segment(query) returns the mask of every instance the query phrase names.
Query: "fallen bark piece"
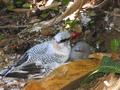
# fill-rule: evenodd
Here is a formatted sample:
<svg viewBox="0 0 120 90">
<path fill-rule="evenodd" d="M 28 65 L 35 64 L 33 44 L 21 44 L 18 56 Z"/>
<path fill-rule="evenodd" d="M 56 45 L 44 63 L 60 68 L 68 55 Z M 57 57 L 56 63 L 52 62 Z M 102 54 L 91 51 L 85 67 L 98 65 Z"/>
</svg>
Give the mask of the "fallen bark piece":
<svg viewBox="0 0 120 90">
<path fill-rule="evenodd" d="M 28 83 L 25 87 L 24 90 L 62 90 L 60 89 L 65 90 L 72 90 L 78 87 L 82 77 L 83 77 L 100 66 L 102 59 L 103 56 L 109 56 L 113 58 L 113 60 L 117 60 L 115 59 L 118 58 L 119 54 L 111 53 L 112 54 L 108 53 L 109 54 L 103 53 L 94 53 L 93 55 L 92 53 L 92 58 L 95 58 L 93 59 L 84 59 L 73 62 L 71 62 L 60 67 L 53 71 L 51 74 L 44 78 L 39 80 L 33 80 L 29 82 Z M 97 58 L 96 56 L 97 54 Z"/>
<path fill-rule="evenodd" d="M 100 78 L 99 77 L 98 81 L 95 86 L 90 89 L 91 90 L 120 90 L 120 78 L 117 78 L 119 77 L 114 74 L 112 73 L 108 75 Z"/>
<path fill-rule="evenodd" d="M 39 80 L 34 80 L 29 82 L 28 85 L 23 89 L 26 90 L 62 90 L 60 89 L 65 90 L 72 90 L 77 87 L 78 87 L 78 86 L 74 84 L 78 83 L 78 85 L 79 85 L 78 81 L 80 81 L 80 79 L 84 76 L 98 67 L 99 67 L 99 66 L 101 62 L 101 60 L 93 59 L 88 59 L 86 60 L 82 60 L 74 62 L 71 62 L 58 68 L 55 70 L 48 76 L 43 79 Z"/>
</svg>

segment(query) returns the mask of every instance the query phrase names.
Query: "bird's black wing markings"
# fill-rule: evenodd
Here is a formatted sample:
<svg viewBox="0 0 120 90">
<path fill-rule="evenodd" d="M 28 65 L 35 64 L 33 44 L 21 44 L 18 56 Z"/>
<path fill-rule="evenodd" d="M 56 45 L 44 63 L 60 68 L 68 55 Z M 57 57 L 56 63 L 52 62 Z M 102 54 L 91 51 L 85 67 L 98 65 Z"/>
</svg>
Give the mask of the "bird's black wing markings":
<svg viewBox="0 0 120 90">
<path fill-rule="evenodd" d="M 16 67 L 22 64 L 28 60 L 28 54 L 26 52 L 15 65 L 15 67 Z"/>
<path fill-rule="evenodd" d="M 25 66 L 22 66 L 22 69 L 20 69 L 20 71 L 23 71 L 23 72 L 11 72 L 6 74 L 7 77 L 16 77 L 16 78 L 28 78 L 28 76 L 29 74 L 36 74 L 36 73 L 41 73 L 43 68 L 44 69 L 43 67 L 40 66 L 40 65 L 36 65 L 35 63 L 29 64 Z M 25 71 L 25 72 L 24 72 Z"/>
<path fill-rule="evenodd" d="M 32 55 L 38 54 L 36 53 L 43 54 L 44 53 L 46 48 L 47 48 L 48 45 L 45 43 L 42 44 L 44 45 L 40 44 L 39 44 L 30 49 L 29 51 L 25 53 L 15 65 L 15 67 L 16 67 L 22 64 L 28 60 L 28 56 L 30 56 L 27 54 L 32 53 Z M 37 48 L 40 47 L 42 48 Z"/>
<path fill-rule="evenodd" d="M 8 67 L 1 75 L 2 76 L 6 76 L 10 73 L 11 73 L 14 68 L 18 66 L 27 61 L 28 57 L 27 53 L 25 53 L 18 62 Z"/>
<path fill-rule="evenodd" d="M 40 73 L 41 69 L 42 69 L 44 68 L 40 65 L 36 65 L 35 63 L 30 63 L 32 64 L 29 64 L 25 66 L 23 66 L 21 70 L 25 71 L 29 71 L 27 72 L 31 74 L 32 73 Z"/>
<path fill-rule="evenodd" d="M 28 73 L 20 73 L 16 72 L 12 72 L 10 73 L 9 73 L 5 76 L 8 77 L 12 77 L 21 78 L 25 78 L 23 79 L 28 78 Z"/>
</svg>

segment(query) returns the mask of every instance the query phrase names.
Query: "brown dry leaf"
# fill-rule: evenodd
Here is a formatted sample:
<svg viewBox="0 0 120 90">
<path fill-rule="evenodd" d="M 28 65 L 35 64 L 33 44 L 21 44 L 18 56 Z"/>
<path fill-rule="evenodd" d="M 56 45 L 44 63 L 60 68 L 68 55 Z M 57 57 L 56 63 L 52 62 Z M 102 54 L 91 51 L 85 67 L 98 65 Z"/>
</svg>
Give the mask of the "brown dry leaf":
<svg viewBox="0 0 120 90">
<path fill-rule="evenodd" d="M 115 77 L 111 77 L 108 82 L 110 86 L 108 86 L 108 87 L 104 85 L 104 89 L 102 90 L 120 90 L 120 78 L 118 79 Z"/>
<path fill-rule="evenodd" d="M 4 40 L 0 40 L 0 47 L 3 47 L 8 44 L 8 40 L 6 39 L 2 39 Z"/>
<path fill-rule="evenodd" d="M 23 89 L 26 90 L 59 90 L 65 88 L 71 88 L 74 86 L 72 85 L 71 85 L 73 81 L 77 80 L 84 76 L 95 69 L 100 65 L 100 60 L 95 59 L 91 60 L 93 59 L 89 60 L 88 58 L 88 60 L 84 60 L 73 62 L 71 62 L 58 68 L 54 71 L 47 77 L 41 80 L 35 81 L 37 80 L 34 80 L 28 83 L 28 85 Z M 68 90 L 70 89 L 65 89 Z"/>
<path fill-rule="evenodd" d="M 97 56 L 96 55 L 98 56 L 93 58 L 95 59 L 93 59 L 80 60 L 75 62 L 71 62 L 58 68 L 55 70 L 48 76 L 43 79 L 39 80 L 34 80 L 30 81 L 24 89 L 25 90 L 62 90 L 60 89 L 65 90 L 72 90 L 77 87 L 79 86 L 76 86 L 76 83 L 80 83 L 81 78 L 88 74 L 89 73 L 94 70 L 98 67 L 100 66 L 102 58 L 101 60 L 101 58 L 105 55 L 109 55 L 107 56 L 111 55 L 111 57 L 113 57 L 112 54 L 98 53 L 96 53 L 91 55 Z M 98 58 L 96 59 L 94 58 Z"/>
<path fill-rule="evenodd" d="M 41 35 L 45 36 L 49 36 L 54 34 L 53 33 L 52 27 L 46 27 L 45 29 L 44 27 L 42 31 L 41 29 Z"/>
<path fill-rule="evenodd" d="M 82 33 L 82 26 L 77 24 L 72 28 L 74 29 L 72 30 L 77 32 Z"/>
<path fill-rule="evenodd" d="M 119 60 L 120 58 L 120 54 L 116 53 L 112 52 L 114 53 L 94 53 L 89 55 L 88 58 L 100 59 L 100 60 L 104 57 L 102 56 L 107 56 L 112 58 L 114 60 Z"/>
<path fill-rule="evenodd" d="M 97 84 L 91 89 L 93 90 L 119 90 L 120 89 L 120 85 L 119 82 L 120 84 L 120 79 L 117 78 L 115 74 L 110 74 L 101 78 L 99 78 L 99 80 Z"/>
</svg>

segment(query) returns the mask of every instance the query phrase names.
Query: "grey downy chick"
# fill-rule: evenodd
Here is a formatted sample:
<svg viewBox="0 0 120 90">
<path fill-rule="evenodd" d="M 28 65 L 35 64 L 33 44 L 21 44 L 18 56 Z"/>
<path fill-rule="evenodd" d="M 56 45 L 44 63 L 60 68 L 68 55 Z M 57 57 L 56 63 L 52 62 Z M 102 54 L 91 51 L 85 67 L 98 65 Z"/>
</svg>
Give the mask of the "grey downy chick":
<svg viewBox="0 0 120 90">
<path fill-rule="evenodd" d="M 72 48 L 70 55 L 70 59 L 73 60 L 85 59 L 88 58 L 88 55 L 93 52 L 95 51 L 94 48 L 84 41 L 79 41 L 81 42 L 77 42 Z"/>
<path fill-rule="evenodd" d="M 45 76 L 46 75 L 59 66 L 67 61 L 69 57 L 71 49 L 70 42 L 70 40 L 69 40 L 71 36 L 69 32 L 67 31 L 63 31 L 65 32 L 61 32 L 55 35 L 53 39 L 50 41 L 45 42 L 40 44 L 38 44 L 34 46 L 25 52 L 25 54 L 21 57 L 19 61 L 12 65 L 8 68 L 4 69 L 0 72 L 0 75 L 6 77 L 4 76 L 10 77 L 27 78 L 28 78 L 29 75 L 38 73 L 41 77 Z"/>
</svg>

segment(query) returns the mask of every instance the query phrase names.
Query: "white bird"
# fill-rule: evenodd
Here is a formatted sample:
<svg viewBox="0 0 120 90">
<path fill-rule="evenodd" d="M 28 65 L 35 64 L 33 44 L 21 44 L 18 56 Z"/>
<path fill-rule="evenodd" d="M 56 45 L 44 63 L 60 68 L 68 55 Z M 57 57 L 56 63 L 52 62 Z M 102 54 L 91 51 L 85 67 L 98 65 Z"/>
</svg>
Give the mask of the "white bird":
<svg viewBox="0 0 120 90">
<path fill-rule="evenodd" d="M 30 74 L 38 73 L 43 76 L 47 74 L 59 66 L 67 61 L 69 57 L 71 49 L 70 43 L 70 39 L 71 35 L 68 31 L 65 31 L 61 32 L 54 36 L 54 38 L 50 41 L 45 42 L 41 44 L 38 44 L 34 46 L 25 52 L 25 53 L 16 64 L 13 65 L 8 68 L 3 70 L 2 72 L 1 70 L 1 74 L 2 76 L 17 77 L 21 77 L 25 78 L 29 76 L 27 75 Z"/>
<path fill-rule="evenodd" d="M 85 59 L 89 57 L 88 56 L 89 54 L 94 52 L 94 48 L 84 41 L 79 41 L 81 42 L 77 42 L 75 45 L 74 47 L 73 45 L 73 47 L 70 54 L 70 59 L 73 60 Z"/>
</svg>

